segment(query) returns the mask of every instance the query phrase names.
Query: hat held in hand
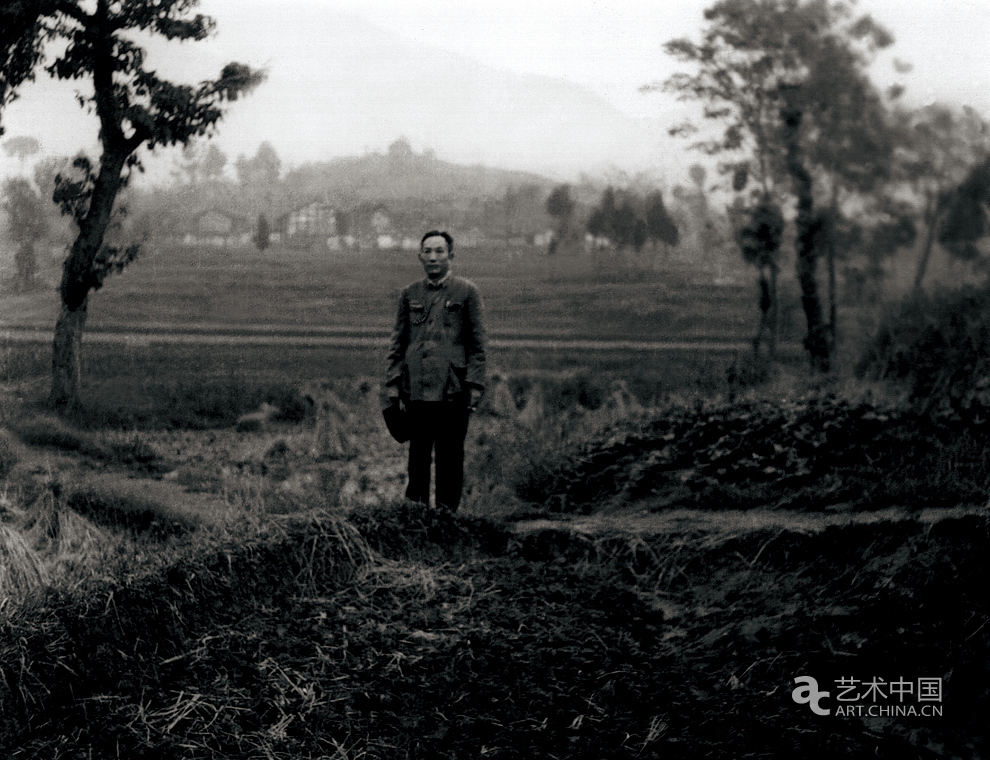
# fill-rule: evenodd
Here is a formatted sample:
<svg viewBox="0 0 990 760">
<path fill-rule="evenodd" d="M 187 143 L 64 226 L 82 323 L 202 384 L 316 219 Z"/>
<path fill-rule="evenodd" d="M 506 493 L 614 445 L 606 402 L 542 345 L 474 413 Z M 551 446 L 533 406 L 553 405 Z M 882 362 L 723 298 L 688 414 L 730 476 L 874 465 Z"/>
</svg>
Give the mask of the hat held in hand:
<svg viewBox="0 0 990 760">
<path fill-rule="evenodd" d="M 399 443 L 406 443 L 410 438 L 410 429 L 408 413 L 400 404 L 396 403 L 385 407 L 382 411 L 383 417 L 387 428 L 392 437 Z"/>
</svg>

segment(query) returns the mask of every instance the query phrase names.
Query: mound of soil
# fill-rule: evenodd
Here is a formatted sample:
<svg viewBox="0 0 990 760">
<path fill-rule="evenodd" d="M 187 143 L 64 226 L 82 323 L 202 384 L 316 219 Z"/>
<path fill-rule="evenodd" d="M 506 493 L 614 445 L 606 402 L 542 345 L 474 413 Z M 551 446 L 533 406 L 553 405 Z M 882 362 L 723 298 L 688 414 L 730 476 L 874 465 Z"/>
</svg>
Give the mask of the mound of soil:
<svg viewBox="0 0 990 760">
<path fill-rule="evenodd" d="M 921 524 L 913 520 L 833 527 L 814 533 L 769 529 L 724 533 L 684 530 L 653 535 L 576 533 L 559 527 L 522 532 L 406 506 L 293 525 L 264 545 L 226 549 L 152 575 L 54 597 L 4 623 L 0 633 L 0 749 L 23 757 L 236 758 L 385 758 L 544 757 L 591 758 L 980 757 L 990 752 L 983 723 L 990 704 L 990 604 L 981 589 L 989 568 L 990 528 L 986 515 Z M 896 704 L 861 698 L 862 713 L 837 714 L 837 683 L 846 677 L 857 681 L 937 679 L 940 689 L 939 716 L 870 714 L 869 707 Z M 816 678 L 830 715 L 819 715 L 791 695 L 799 676 Z"/>
<path fill-rule="evenodd" d="M 518 497 L 556 512 L 589 512 L 600 505 L 645 503 L 655 509 L 686 507 L 726 509 L 775 506 L 813 510 L 835 507 L 858 509 L 953 507 L 962 504 L 985 504 L 990 476 L 986 456 L 990 440 L 990 417 L 975 410 L 966 416 L 933 416 L 818 396 L 785 404 L 765 402 L 736 403 L 714 408 L 672 409 L 635 429 L 611 430 L 606 437 L 582 444 L 566 456 L 535 464 L 516 485 Z"/>
</svg>

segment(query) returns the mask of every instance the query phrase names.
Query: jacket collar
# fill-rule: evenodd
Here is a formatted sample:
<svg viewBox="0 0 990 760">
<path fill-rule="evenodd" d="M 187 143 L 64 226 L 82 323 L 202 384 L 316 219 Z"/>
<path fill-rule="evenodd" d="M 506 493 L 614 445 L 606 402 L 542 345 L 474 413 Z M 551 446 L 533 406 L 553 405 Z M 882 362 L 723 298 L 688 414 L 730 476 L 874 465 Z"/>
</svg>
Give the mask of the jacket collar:
<svg viewBox="0 0 990 760">
<path fill-rule="evenodd" d="M 425 278 L 425 284 L 428 289 L 440 289 L 446 286 L 451 278 L 451 274 L 449 270 L 440 280 L 435 282 L 429 278 Z"/>
</svg>

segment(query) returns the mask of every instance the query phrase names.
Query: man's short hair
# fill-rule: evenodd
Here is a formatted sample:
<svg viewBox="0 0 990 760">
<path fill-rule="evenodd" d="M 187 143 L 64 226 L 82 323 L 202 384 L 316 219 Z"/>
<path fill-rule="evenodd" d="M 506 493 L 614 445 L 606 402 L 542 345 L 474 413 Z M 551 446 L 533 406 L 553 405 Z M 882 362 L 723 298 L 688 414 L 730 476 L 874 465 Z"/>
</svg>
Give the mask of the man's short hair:
<svg viewBox="0 0 990 760">
<path fill-rule="evenodd" d="M 431 237 L 438 236 L 443 237 L 447 244 L 448 253 L 453 251 L 454 243 L 452 236 L 446 231 L 432 230 L 425 233 L 422 237 L 420 243 L 421 250 L 425 240 Z"/>
</svg>

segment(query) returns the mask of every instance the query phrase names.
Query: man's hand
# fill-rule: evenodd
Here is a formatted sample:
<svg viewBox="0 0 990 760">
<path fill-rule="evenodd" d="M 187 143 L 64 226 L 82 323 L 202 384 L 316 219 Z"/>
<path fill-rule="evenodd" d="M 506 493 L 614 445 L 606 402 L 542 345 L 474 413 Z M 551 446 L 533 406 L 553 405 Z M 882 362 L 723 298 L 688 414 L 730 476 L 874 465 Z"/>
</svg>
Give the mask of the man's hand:
<svg viewBox="0 0 990 760">
<path fill-rule="evenodd" d="M 480 403 L 483 393 L 480 389 L 474 388 L 470 388 L 470 397 L 468 407 L 470 411 L 475 411 Z"/>
<path fill-rule="evenodd" d="M 381 407 L 383 410 L 393 406 L 400 406 L 400 397 L 397 395 L 392 395 L 387 393 L 380 394 Z"/>
</svg>

